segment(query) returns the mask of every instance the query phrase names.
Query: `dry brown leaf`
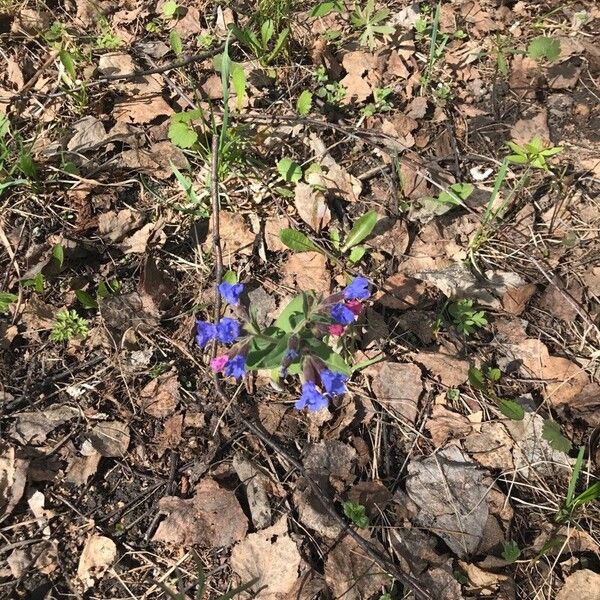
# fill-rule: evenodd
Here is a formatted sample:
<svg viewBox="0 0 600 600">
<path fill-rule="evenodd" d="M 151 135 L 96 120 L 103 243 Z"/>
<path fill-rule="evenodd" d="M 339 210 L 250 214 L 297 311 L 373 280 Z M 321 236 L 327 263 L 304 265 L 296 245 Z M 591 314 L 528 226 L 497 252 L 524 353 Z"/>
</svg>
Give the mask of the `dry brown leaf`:
<svg viewBox="0 0 600 600">
<path fill-rule="evenodd" d="M 298 571 L 302 561 L 295 543 L 288 535 L 287 526 L 287 517 L 283 516 L 279 521 L 272 526 L 259 532 L 250 534 L 233 548 L 231 554 L 231 567 L 243 583 L 258 577 L 257 582 L 253 588 L 259 590 L 255 597 L 259 600 L 284 600 L 291 597 L 290 593 L 299 578 Z"/>
<path fill-rule="evenodd" d="M 312 477 L 329 483 L 339 492 L 345 489 L 349 483 L 353 482 L 356 478 L 354 467 L 357 457 L 356 451 L 350 446 L 338 440 L 326 440 L 309 446 L 303 459 L 303 463 L 306 473 Z"/>
<path fill-rule="evenodd" d="M 24 444 L 30 444 L 34 446 L 40 445 L 45 441 L 48 434 L 59 426 L 80 415 L 79 409 L 65 405 L 61 405 L 48 408 L 43 411 L 27 412 L 15 414 L 16 420 L 10 430 L 10 434 L 12 438 Z"/>
<path fill-rule="evenodd" d="M 547 118 L 547 110 L 543 109 L 538 113 L 530 118 L 518 120 L 511 129 L 511 138 L 518 144 L 527 144 L 536 136 L 541 138 L 545 145 L 550 144 L 550 135 Z"/>
<path fill-rule="evenodd" d="M 466 382 L 468 378 L 469 365 L 468 361 L 459 359 L 454 356 L 440 352 L 422 352 L 416 354 L 414 360 L 429 370 L 431 375 L 437 379 L 444 385 L 450 387 L 456 387 Z"/>
<path fill-rule="evenodd" d="M 458 561 L 458 563 L 465 572 L 474 585 L 479 588 L 486 588 L 486 591 L 482 591 L 478 592 L 488 595 L 494 591 L 500 584 L 508 578 L 507 575 L 498 574 L 483 570 L 475 565 L 467 563 L 463 561 Z"/>
<path fill-rule="evenodd" d="M 327 226 L 331 219 L 331 214 L 325 199 L 324 194 L 306 183 L 298 182 L 295 188 L 295 199 L 294 203 L 300 217 L 308 225 L 317 233 L 323 228 Z"/>
<path fill-rule="evenodd" d="M 385 485 L 380 480 L 369 480 L 360 482 L 354 485 L 348 492 L 348 500 L 356 502 L 364 506 L 368 517 L 374 519 L 382 515 L 386 508 L 393 501 L 393 495 Z"/>
<path fill-rule="evenodd" d="M 521 97 L 533 97 L 535 93 L 535 89 L 542 80 L 542 75 L 538 63 L 533 59 L 520 54 L 516 54 L 512 57 L 509 75 L 509 82 L 511 90 Z"/>
<path fill-rule="evenodd" d="M 148 223 L 124 240 L 119 246 L 124 254 L 143 254 L 145 253 L 150 239 L 155 230 L 157 223 Z"/>
<path fill-rule="evenodd" d="M 289 220 L 285 217 L 276 217 L 267 219 L 266 218 L 264 230 L 265 243 L 269 251 L 274 252 L 280 252 L 287 251 L 288 249 L 279 238 L 279 232 L 283 229 L 289 228 Z"/>
<path fill-rule="evenodd" d="M 455 554 L 464 559 L 474 553 L 478 548 L 484 533 L 489 513 L 487 500 L 488 487 L 483 480 L 485 475 L 468 456 L 455 446 L 449 446 L 431 457 L 414 459 L 408 463 L 408 477 L 406 481 L 406 490 L 410 498 L 420 509 L 414 521 L 419 525 L 427 528 L 441 537 Z"/>
<path fill-rule="evenodd" d="M 377 373 L 373 378 L 372 385 L 373 392 L 380 404 L 411 425 L 415 424 L 418 413 L 419 400 L 423 390 L 420 368 L 416 364 L 383 362 L 376 365 Z"/>
<path fill-rule="evenodd" d="M 12 57 L 8 56 L 6 59 L 7 63 L 6 69 L 6 73 L 7 81 L 12 84 L 16 91 L 20 91 L 24 85 L 24 78 L 23 73 L 20 67 L 16 61 Z"/>
<path fill-rule="evenodd" d="M 240 480 L 244 485 L 253 524 L 257 530 L 263 529 L 271 524 L 271 510 L 268 493 L 274 487 L 270 480 L 254 463 L 247 459 L 240 453 L 236 453 L 233 459 L 233 465 Z"/>
<path fill-rule="evenodd" d="M 229 263 L 233 258 L 233 254 L 240 252 L 247 255 L 252 254 L 252 249 L 256 236 L 249 228 L 244 218 L 241 214 L 228 212 L 220 212 L 220 234 L 224 261 Z M 209 227 L 209 242 L 205 245 L 212 248 L 212 218 Z"/>
<path fill-rule="evenodd" d="M 112 211 L 102 213 L 98 218 L 98 231 L 101 237 L 105 238 L 113 242 L 120 242 L 133 230 L 138 228 L 143 223 L 143 216 L 139 213 L 133 211 L 129 209 L 123 209 L 118 212 Z"/>
<path fill-rule="evenodd" d="M 381 289 L 373 296 L 375 301 L 387 307 L 399 310 L 415 309 L 422 306 L 424 298 L 427 299 L 426 293 L 429 287 L 420 280 L 398 273 L 388 278 L 384 283 Z"/>
<path fill-rule="evenodd" d="M 89 455 L 79 456 L 74 456 L 70 461 L 65 477 L 65 481 L 78 486 L 87 484 L 89 478 L 96 473 L 101 457 L 100 453 L 95 451 Z"/>
<path fill-rule="evenodd" d="M 104 126 L 100 120 L 93 116 L 86 116 L 73 124 L 73 134 L 67 145 L 67 149 L 73 152 L 85 152 L 93 149 L 100 145 L 105 141 L 106 133 Z"/>
<path fill-rule="evenodd" d="M 295 482 L 293 497 L 294 503 L 297 508 L 299 521 L 307 528 L 314 531 L 323 537 L 332 540 L 336 539 L 342 530 L 342 527 L 335 518 L 331 516 L 320 500 L 315 494 L 305 478 L 300 478 Z M 326 482 L 320 481 L 320 487 L 326 493 L 332 494 L 333 490 Z"/>
<path fill-rule="evenodd" d="M 567 577 L 564 584 L 556 596 L 556 600 L 573 600 L 575 597 L 578 600 L 600 600 L 600 574 L 594 572 L 588 569 L 582 569 L 575 572 Z"/>
<path fill-rule="evenodd" d="M 222 488 L 212 479 L 208 478 L 201 481 L 194 489 L 193 497 L 186 499 L 169 496 L 161 498 L 159 502 L 160 511 L 167 514 L 165 520 L 161 522 L 154 536 L 153 541 L 188 547 L 196 544 L 210 548 L 228 547 L 244 538 L 248 527 L 248 521 L 233 491 Z"/>
<path fill-rule="evenodd" d="M 165 421 L 163 430 L 156 440 L 157 453 L 161 457 L 168 448 L 174 450 L 178 447 L 182 440 L 183 423 L 184 419 L 182 414 L 178 414 L 170 417 Z"/>
<path fill-rule="evenodd" d="M 334 597 L 346 600 L 364 600 L 381 591 L 383 587 L 389 585 L 389 576 L 383 572 L 380 566 L 374 562 L 358 544 L 354 539 L 347 535 L 342 540 L 337 542 L 327 555 L 325 563 L 325 579 Z"/>
<path fill-rule="evenodd" d="M 502 306 L 505 311 L 513 315 L 519 315 L 523 313 L 529 301 L 536 291 L 538 287 L 534 284 L 525 284 L 520 286 L 509 288 L 502 297 Z"/>
<path fill-rule="evenodd" d="M 135 72 L 135 65 L 132 57 L 127 54 L 118 52 L 114 53 L 102 54 L 99 59 L 98 69 L 101 74 L 105 76 L 123 76 Z"/>
<path fill-rule="evenodd" d="M 562 283 L 557 281 L 556 284 L 549 284 L 544 291 L 539 299 L 538 303 L 539 307 L 545 309 L 553 316 L 566 322 L 570 322 L 574 320 L 578 314 L 577 306 L 581 304 L 583 298 L 584 288 L 573 280 L 566 291 Z"/>
<path fill-rule="evenodd" d="M 117 554 L 117 548 L 115 543 L 109 538 L 94 534 L 88 538 L 85 544 L 79 560 L 77 571 L 77 578 L 83 585 L 84 590 L 90 589 L 94 586 L 96 581 L 99 581 L 106 570 L 112 565 L 116 558 Z"/>
<path fill-rule="evenodd" d="M 173 174 L 171 163 L 177 168 L 181 170 L 186 170 L 189 166 L 188 162 L 183 152 L 169 141 L 161 141 L 154 144 L 147 150 L 136 148 L 124 151 L 121 155 L 121 162 L 124 167 L 134 170 L 140 171 L 159 179 L 169 179 Z"/>
<path fill-rule="evenodd" d="M 56 541 L 42 541 L 23 548 L 18 548 L 14 550 L 7 559 L 7 563 L 14 578 L 18 579 L 33 572 L 33 571 L 47 575 L 55 571 L 58 566 L 58 550 Z"/>
<path fill-rule="evenodd" d="M 22 497 L 26 484 L 29 461 L 17 457 L 14 447 L 5 447 L 0 455 L 0 522 L 10 514 Z"/>
<path fill-rule="evenodd" d="M 322 176 L 323 183 L 329 192 L 339 195 L 346 201 L 353 202 L 357 202 L 362 190 L 362 184 L 360 180 L 351 174 L 344 168 L 337 164 L 334 164 L 329 167 L 327 174 Z"/>
<path fill-rule="evenodd" d="M 472 425 L 467 418 L 460 414 L 453 411 L 447 410 L 444 406 L 435 404 L 433 407 L 431 415 L 425 425 L 430 434 L 436 448 L 443 447 L 449 440 L 461 439 L 469 435 L 473 429 Z"/>
<path fill-rule="evenodd" d="M 185 9 L 185 14 L 178 19 L 173 29 L 177 31 L 183 40 L 190 38 L 191 36 L 201 34 L 203 30 L 201 22 L 201 15 L 199 9 L 193 6 L 187 6 Z"/>
<path fill-rule="evenodd" d="M 581 419 L 590 427 L 600 427 L 600 384 L 593 382 L 587 384 L 582 391 L 573 397 L 566 406 L 567 410 L 574 418 Z"/>
<path fill-rule="evenodd" d="M 331 288 L 331 278 L 327 266 L 327 260 L 323 255 L 317 252 L 303 252 L 292 254 L 283 264 L 281 270 L 283 277 L 283 283 L 295 289 L 310 290 L 323 293 L 328 293 Z"/>
<path fill-rule="evenodd" d="M 159 117 L 165 117 L 169 116 L 174 112 L 170 105 L 164 100 L 161 94 L 163 84 L 159 76 L 153 74 L 138 78 L 135 82 L 127 83 L 122 86 L 125 90 L 128 96 L 125 100 L 116 101 L 111 115 L 118 120 L 128 123 L 141 124 L 146 124 Z"/>
<path fill-rule="evenodd" d="M 513 468 L 512 448 L 514 444 L 513 440 L 502 423 L 496 421 L 481 423 L 479 431 L 475 431 L 466 437 L 463 442 L 463 446 L 468 453 L 472 454 L 472 458 L 485 468 L 505 471 Z"/>
<path fill-rule="evenodd" d="M 378 251 L 387 253 L 395 257 L 402 256 L 407 249 L 410 241 L 409 234 L 405 223 L 400 219 L 389 217 L 382 217 L 377 222 L 372 233 L 366 241 L 366 245 Z"/>
<path fill-rule="evenodd" d="M 575 87 L 579 80 L 583 69 L 583 62 L 581 57 L 573 57 L 573 58 L 551 66 L 548 70 L 546 76 L 549 85 L 551 89 L 571 89 Z"/>
<path fill-rule="evenodd" d="M 576 364 L 565 358 L 550 355 L 547 348 L 539 339 L 526 339 L 510 349 L 516 358 L 520 359 L 527 375 L 531 375 L 537 379 L 546 380 L 545 397 L 554 406 L 566 404 L 584 389 L 588 382 L 588 377 L 585 371 Z"/>
<path fill-rule="evenodd" d="M 137 403 L 145 412 L 156 418 L 163 418 L 171 416 L 174 412 L 180 400 L 179 386 L 178 377 L 176 369 L 171 369 L 170 371 L 150 381 L 141 391 Z"/>
<path fill-rule="evenodd" d="M 108 457 L 122 457 L 126 454 L 130 441 L 130 436 L 129 427 L 124 423 L 117 421 L 102 421 L 96 425 L 88 435 L 91 445 L 101 456 Z"/>
</svg>

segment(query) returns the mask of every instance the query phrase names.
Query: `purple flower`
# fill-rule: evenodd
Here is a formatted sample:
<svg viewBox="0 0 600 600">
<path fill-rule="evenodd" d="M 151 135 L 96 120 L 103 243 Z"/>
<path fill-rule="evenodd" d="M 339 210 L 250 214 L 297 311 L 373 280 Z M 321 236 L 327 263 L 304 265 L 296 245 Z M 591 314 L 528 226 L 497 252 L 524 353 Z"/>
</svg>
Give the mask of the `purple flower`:
<svg viewBox="0 0 600 600">
<path fill-rule="evenodd" d="M 224 371 L 225 376 L 232 376 L 237 379 L 242 378 L 245 374 L 246 371 L 245 358 L 243 355 L 239 354 L 229 360 L 224 367 Z"/>
<path fill-rule="evenodd" d="M 321 382 L 327 393 L 331 395 L 340 395 L 346 393 L 346 387 L 345 385 L 348 379 L 346 375 L 340 372 L 335 372 L 328 369 L 323 369 L 320 373 Z"/>
<path fill-rule="evenodd" d="M 210 341 L 216 337 L 217 333 L 215 325 L 211 323 L 201 320 L 197 320 L 196 325 L 196 341 L 201 348 L 204 348 L 208 343 Z"/>
<path fill-rule="evenodd" d="M 239 298 L 244 289 L 244 285 L 240 283 L 232 284 L 227 282 L 223 282 L 218 286 L 218 290 L 222 298 L 227 302 L 232 305 L 237 306 L 239 302 Z"/>
<path fill-rule="evenodd" d="M 355 321 L 355 316 L 353 312 L 342 303 L 336 303 L 332 308 L 330 314 L 334 321 L 342 325 L 348 325 Z"/>
<path fill-rule="evenodd" d="M 327 407 L 328 401 L 326 397 L 318 391 L 314 382 L 310 381 L 303 384 L 301 397 L 297 401 L 295 404 L 296 409 L 301 410 L 306 407 L 309 411 L 314 412 Z"/>
<path fill-rule="evenodd" d="M 343 293 L 346 300 L 366 299 L 371 295 L 368 288 L 369 282 L 366 277 L 357 277 L 345 288 Z"/>
<path fill-rule="evenodd" d="M 231 344 L 240 336 L 240 323 L 234 319 L 228 318 L 222 318 L 216 326 L 216 336 L 219 341 L 224 344 Z"/>
</svg>

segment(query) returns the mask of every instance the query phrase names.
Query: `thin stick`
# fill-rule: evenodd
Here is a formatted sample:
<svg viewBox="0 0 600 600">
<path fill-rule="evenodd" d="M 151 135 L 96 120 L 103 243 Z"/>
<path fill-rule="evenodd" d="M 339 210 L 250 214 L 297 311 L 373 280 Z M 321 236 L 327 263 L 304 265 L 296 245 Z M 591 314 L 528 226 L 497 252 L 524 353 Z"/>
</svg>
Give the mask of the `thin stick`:
<svg viewBox="0 0 600 600">
<path fill-rule="evenodd" d="M 301 463 L 281 446 L 258 424 L 246 417 L 239 408 L 237 404 L 233 404 L 232 408 L 238 419 L 243 423 L 246 428 L 286 461 L 307 481 L 312 491 L 324 509 L 353 539 L 365 552 L 370 558 L 395 579 L 413 590 L 417 600 L 433 600 L 433 598 L 417 578 L 401 571 L 397 567 L 389 558 L 381 553 L 375 546 L 352 529 L 347 529 L 347 523 L 339 514 L 335 508 L 333 501 L 307 473 Z M 220 207 L 218 174 L 219 156 L 219 137 L 215 131 L 212 138 L 211 184 L 212 221 L 213 227 L 212 235 L 215 265 L 215 286 L 218 287 L 222 280 L 223 268 L 219 224 L 219 213 Z M 223 402 L 228 404 L 230 400 L 223 390 L 218 374 L 214 372 L 213 380 L 216 393 Z M 215 322 L 219 321 L 221 306 L 220 294 L 216 293 L 214 315 Z M 216 352 L 216 343 L 214 340 L 211 353 L 214 358 Z M 406 556 L 405 560 L 410 564 L 410 557 Z"/>
</svg>

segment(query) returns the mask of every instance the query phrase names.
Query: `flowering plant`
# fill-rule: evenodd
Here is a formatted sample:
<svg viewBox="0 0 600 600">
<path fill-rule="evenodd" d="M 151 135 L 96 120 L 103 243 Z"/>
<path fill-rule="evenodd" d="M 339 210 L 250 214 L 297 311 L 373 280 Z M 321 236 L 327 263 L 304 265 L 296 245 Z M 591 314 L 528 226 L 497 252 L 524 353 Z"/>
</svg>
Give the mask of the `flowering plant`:
<svg viewBox="0 0 600 600">
<path fill-rule="evenodd" d="M 370 296 L 368 279 L 357 276 L 344 290 L 324 297 L 313 292 L 302 292 L 293 298 L 274 323 L 265 328 L 261 328 L 251 307 L 249 311 L 239 303 L 244 289 L 243 284 L 227 281 L 220 284 L 218 290 L 223 299 L 231 305 L 239 320 L 225 317 L 215 324 L 200 320 L 197 321 L 196 342 L 203 348 L 212 340 L 232 346 L 226 353 L 220 354 L 210 361 L 211 367 L 215 372 L 241 379 L 247 372 L 262 369 L 271 370 L 273 380 L 277 383 L 289 376 L 299 375 L 302 383 L 302 393 L 295 405 L 298 410 L 305 408 L 313 412 L 327 407 L 330 399 L 344 393 L 352 370 L 338 351 L 336 338 L 343 335 L 347 327 L 354 323 L 363 308 L 363 301 Z"/>
</svg>

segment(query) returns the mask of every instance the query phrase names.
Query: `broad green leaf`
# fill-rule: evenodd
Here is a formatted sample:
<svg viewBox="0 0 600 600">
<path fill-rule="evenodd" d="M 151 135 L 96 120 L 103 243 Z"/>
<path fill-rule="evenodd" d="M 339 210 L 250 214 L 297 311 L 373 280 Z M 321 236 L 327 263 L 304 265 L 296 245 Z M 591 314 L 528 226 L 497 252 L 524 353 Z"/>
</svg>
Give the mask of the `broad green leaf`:
<svg viewBox="0 0 600 600">
<path fill-rule="evenodd" d="M 523 420 L 525 413 L 523 407 L 515 401 L 501 398 L 497 400 L 499 410 L 503 415 L 512 420 L 518 421 Z"/>
<path fill-rule="evenodd" d="M 580 506 L 595 500 L 600 497 L 600 482 L 597 481 L 589 487 L 583 492 L 574 498 L 573 502 L 573 506 L 576 507 Z"/>
<path fill-rule="evenodd" d="M 335 352 L 327 345 L 323 342 L 314 338 L 310 338 L 305 341 L 310 346 L 312 353 L 323 360 L 330 370 L 343 373 L 349 376 L 352 374 L 352 370 L 340 355 Z"/>
<path fill-rule="evenodd" d="M 465 201 L 470 196 L 474 189 L 474 185 L 467 183 L 457 183 L 450 186 L 448 191 L 442 192 L 438 197 L 438 201 L 444 204 L 460 205 L 461 201 Z"/>
<path fill-rule="evenodd" d="M 168 18 L 171 18 L 175 16 L 179 8 L 177 3 L 173 0 L 167 0 L 163 6 L 163 15 Z"/>
<path fill-rule="evenodd" d="M 571 450 L 572 446 L 571 442 L 561 433 L 560 426 L 554 421 L 550 419 L 546 419 L 544 422 L 542 432 L 542 436 L 550 445 L 555 450 L 567 453 Z"/>
<path fill-rule="evenodd" d="M 277 164 L 277 170 L 280 175 L 284 181 L 288 182 L 297 183 L 302 177 L 302 169 L 299 164 L 288 158 L 282 158 Z"/>
<path fill-rule="evenodd" d="M 184 111 L 176 113 L 171 116 L 171 122 L 179 122 L 188 123 L 194 120 L 202 119 L 203 114 L 203 110 L 199 108 L 188 111 Z"/>
<path fill-rule="evenodd" d="M 312 93 L 308 90 L 304 90 L 299 96 L 296 103 L 296 111 L 298 115 L 303 117 L 308 115 L 312 107 Z"/>
<path fill-rule="evenodd" d="M 484 390 L 486 386 L 485 379 L 483 372 L 479 369 L 475 367 L 470 367 L 468 373 L 468 379 L 471 386 L 478 390 Z"/>
<path fill-rule="evenodd" d="M 198 141 L 198 134 L 188 123 L 182 122 L 172 122 L 169 126 L 168 133 L 169 139 L 174 145 L 184 149 L 191 148 Z"/>
<path fill-rule="evenodd" d="M 266 49 L 274 33 L 274 22 L 270 19 L 268 19 L 263 22 L 260 32 L 261 32 L 262 47 Z"/>
<path fill-rule="evenodd" d="M 223 282 L 225 282 L 233 285 L 233 284 L 237 283 L 237 276 L 235 272 L 236 271 L 229 270 L 224 273 L 224 274 L 222 278 Z"/>
<path fill-rule="evenodd" d="M 77 79 L 75 63 L 71 54 L 67 50 L 61 49 L 59 53 L 59 58 L 64 67 L 66 72 L 73 81 Z"/>
<path fill-rule="evenodd" d="M 52 249 L 52 256 L 59 269 L 63 267 L 64 261 L 64 247 L 60 244 L 55 244 Z"/>
<path fill-rule="evenodd" d="M 299 252 L 313 251 L 322 252 L 306 235 L 299 231 L 292 229 L 282 229 L 279 233 L 279 237 L 283 244 L 292 250 Z"/>
<path fill-rule="evenodd" d="M 366 252 L 366 248 L 363 246 L 356 246 L 351 249 L 349 256 L 349 261 L 354 264 L 360 261 Z"/>
<path fill-rule="evenodd" d="M 300 319 L 305 317 L 304 309 L 305 299 L 304 294 L 300 294 L 293 298 L 282 312 L 273 325 L 274 327 L 278 328 L 287 333 L 290 333 L 297 325 Z"/>
<path fill-rule="evenodd" d="M 14 294 L 7 292 L 0 292 L 0 314 L 5 312 L 10 304 L 16 302 L 18 298 L 18 296 Z"/>
<path fill-rule="evenodd" d="M 501 379 L 502 373 L 500 369 L 498 368 L 489 368 L 487 371 L 487 377 L 492 381 L 498 381 Z"/>
<path fill-rule="evenodd" d="M 88 293 L 83 290 L 75 290 L 75 294 L 77 298 L 84 308 L 89 309 L 93 309 L 98 308 L 98 304 L 96 300 Z"/>
<path fill-rule="evenodd" d="M 377 213 L 374 211 L 369 211 L 360 217 L 356 222 L 347 237 L 341 249 L 342 253 L 363 241 L 373 230 L 377 222 Z"/>
<path fill-rule="evenodd" d="M 529 43 L 527 50 L 527 54 L 530 58 L 539 59 L 545 59 L 551 62 L 555 61 L 560 56 L 561 48 L 560 41 L 556 38 L 544 36 L 538 36 Z"/>
<path fill-rule="evenodd" d="M 287 28 L 280 32 L 277 39 L 273 50 L 266 58 L 266 62 L 269 63 L 273 61 L 280 54 L 284 47 L 288 37 L 289 37 L 289 29 Z"/>
<path fill-rule="evenodd" d="M 334 10 L 339 12 L 343 9 L 339 1 L 327 1 L 321 3 L 314 7 L 310 13 L 310 16 L 314 18 L 319 18 L 325 16 Z"/>
<path fill-rule="evenodd" d="M 231 68 L 231 80 L 233 88 L 236 94 L 236 105 L 238 110 L 242 109 L 246 94 L 246 81 L 245 72 L 242 66 L 237 63 L 232 63 Z"/>
<path fill-rule="evenodd" d="M 182 54 L 183 50 L 183 43 L 180 34 L 174 29 L 172 29 L 169 35 L 169 40 L 170 46 L 175 55 L 178 56 Z"/>
</svg>

